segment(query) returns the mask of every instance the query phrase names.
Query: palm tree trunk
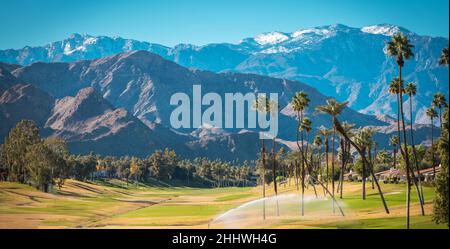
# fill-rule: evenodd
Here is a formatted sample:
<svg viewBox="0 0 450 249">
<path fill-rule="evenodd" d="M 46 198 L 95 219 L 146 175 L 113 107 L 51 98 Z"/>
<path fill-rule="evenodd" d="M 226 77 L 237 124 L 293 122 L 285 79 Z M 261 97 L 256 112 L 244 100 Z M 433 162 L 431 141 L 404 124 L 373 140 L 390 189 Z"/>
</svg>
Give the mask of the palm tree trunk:
<svg viewBox="0 0 450 249">
<path fill-rule="evenodd" d="M 274 190 L 276 198 L 276 208 L 277 216 L 279 216 L 279 207 L 277 195 L 277 181 L 276 176 L 277 178 L 276 169 L 276 162 L 275 145 L 275 137 L 273 137 L 272 142 L 272 156 L 273 172 L 273 176 Z"/>
<path fill-rule="evenodd" d="M 357 150 L 361 157 L 363 161 L 363 163 L 369 164 L 365 156 L 365 155 L 359 146 L 356 145 L 348 136 L 340 124 L 339 120 L 337 118 L 333 118 L 333 122 L 337 129 L 339 133 L 344 136 L 347 141 Z M 384 207 L 386 213 L 389 214 L 389 210 L 387 205 L 382 191 L 377 179 L 372 169 L 370 172 L 373 177 L 375 181 L 376 186 Z"/>
<path fill-rule="evenodd" d="M 305 160 L 303 152 L 304 141 L 303 138 L 303 131 L 300 131 L 301 141 L 301 147 L 300 151 L 301 157 L 301 186 L 302 190 L 301 197 L 301 216 L 304 216 L 304 197 L 305 179 Z M 299 122 L 302 123 L 303 119 L 303 112 L 300 112 L 300 118 Z"/>
<path fill-rule="evenodd" d="M 433 178 L 435 177 L 436 173 L 435 167 L 435 163 L 434 146 L 433 142 L 434 130 L 434 124 L 432 116 L 431 118 L 431 148 L 432 158 L 433 174 Z"/>
<path fill-rule="evenodd" d="M 326 166 L 326 186 L 328 189 L 329 175 L 329 157 L 328 159 L 329 153 L 329 148 L 328 137 L 326 137 L 325 142 L 325 150 Z"/>
<path fill-rule="evenodd" d="M 332 192 L 334 198 L 335 189 L 334 174 L 334 170 L 335 152 L 335 138 L 336 128 L 337 127 L 333 126 L 333 130 L 332 145 L 332 173 L 331 171 L 332 179 Z M 333 213 L 335 212 L 334 201 L 333 203 Z"/>
<path fill-rule="evenodd" d="M 400 147 L 406 166 L 407 188 L 407 205 L 406 210 L 407 208 L 406 225 L 407 229 L 411 228 L 410 227 L 410 194 L 411 188 L 410 169 L 411 171 L 409 157 L 407 149 L 407 143 L 406 138 L 407 140 L 405 125 L 403 109 L 403 96 L 402 91 L 403 93 L 402 84 L 402 68 L 403 67 L 399 66 L 399 99 L 399 106 L 402 124 L 403 142 L 404 149 Z"/>
<path fill-rule="evenodd" d="M 296 133 L 296 141 L 299 152 L 299 160 L 301 161 L 302 167 L 302 171 L 300 172 L 301 182 L 302 193 L 301 204 L 301 214 L 303 217 L 304 211 L 303 207 L 304 201 L 304 187 L 303 174 L 304 170 L 303 168 L 304 166 L 302 158 L 303 157 L 302 152 L 302 147 L 299 142 L 299 133 L 302 117 L 301 112 L 298 111 L 297 114 L 298 119 L 298 123 Z M 303 141 L 302 142 L 303 144 Z"/>
<path fill-rule="evenodd" d="M 417 157 L 417 153 L 415 148 L 413 130 L 412 109 L 412 94 L 409 94 L 409 98 L 410 118 L 410 130 L 411 142 L 413 153 L 414 164 L 418 175 L 418 178 L 415 177 L 414 170 L 410 171 L 412 172 L 412 178 L 414 182 L 420 203 L 422 217 L 423 216 L 425 215 L 424 206 L 424 201 L 423 190 L 421 182 L 421 178 Z"/>
<path fill-rule="evenodd" d="M 393 168 L 396 168 L 397 163 L 396 162 L 397 148 L 397 147 L 394 143 L 394 158 L 393 162 L 394 164 Z"/>
<path fill-rule="evenodd" d="M 342 156 L 341 165 L 340 183 L 339 187 L 340 185 L 339 195 L 340 193 L 340 199 L 342 199 L 343 193 L 342 195 L 343 185 L 343 181 L 345 166 L 346 155 L 345 148 L 344 139 L 342 138 L 340 139 L 341 149 Z"/>
<path fill-rule="evenodd" d="M 261 158 L 262 156 L 262 168 L 263 174 L 262 178 L 263 192 L 263 220 L 267 219 L 266 218 L 265 205 L 265 148 L 264 139 L 261 139 L 262 147 Z"/>
<path fill-rule="evenodd" d="M 371 153 L 372 153 L 371 150 L 372 150 L 370 146 L 369 149 L 369 158 L 368 158 L 372 165 L 372 168 L 374 164 L 374 160 Z M 374 189 L 374 181 L 372 178 L 371 186 L 372 184 L 372 189 Z M 373 171 L 373 168 L 372 169 Z"/>
<path fill-rule="evenodd" d="M 365 188 L 366 182 L 366 177 L 365 173 L 366 169 L 366 164 L 363 160 L 362 165 L 362 199 L 365 200 L 366 198 L 366 186 Z M 364 148 L 363 151 L 365 157 L 366 153 L 366 152 Z"/>
<path fill-rule="evenodd" d="M 296 189 L 298 192 L 299 188 L 299 165 L 297 160 L 295 160 L 295 170 L 294 168 L 295 178 Z"/>
</svg>

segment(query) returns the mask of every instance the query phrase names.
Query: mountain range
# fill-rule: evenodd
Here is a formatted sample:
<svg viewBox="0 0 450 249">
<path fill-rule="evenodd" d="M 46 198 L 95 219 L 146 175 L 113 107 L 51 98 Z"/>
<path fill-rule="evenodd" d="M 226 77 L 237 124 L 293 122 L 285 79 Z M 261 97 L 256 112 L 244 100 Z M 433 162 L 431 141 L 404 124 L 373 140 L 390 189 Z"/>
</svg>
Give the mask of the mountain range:
<svg viewBox="0 0 450 249">
<path fill-rule="evenodd" d="M 291 98 L 298 90 L 307 92 L 311 102 L 305 112 L 313 122 L 313 134 L 319 126 L 331 127 L 331 117 L 314 112 L 315 106 L 325 104 L 327 97 L 312 87 L 300 82 L 252 74 L 230 73 L 218 73 L 186 68 L 147 51 L 133 51 L 93 60 L 47 63 L 39 62 L 24 66 L 1 63 L 0 88 L 6 90 L 0 91 L 0 118 L 2 125 L 0 138 L 4 138 L 9 130 L 21 119 L 32 119 L 42 128 L 44 136 L 57 135 L 68 140 L 72 153 L 87 153 L 92 152 L 107 155 L 129 155 L 144 156 L 155 150 L 167 147 L 175 149 L 179 154 L 189 158 L 201 156 L 226 160 L 254 160 L 259 152 L 258 131 L 245 129 L 223 129 L 205 126 L 197 128 L 176 130 L 172 129 L 170 123 L 170 114 L 175 107 L 170 105 L 170 96 L 178 92 L 184 92 L 192 97 L 192 86 L 201 83 L 202 92 L 215 92 L 222 96 L 228 92 L 253 93 L 259 92 L 278 93 L 280 110 L 279 121 L 280 131 L 275 145 L 292 148 L 297 122 L 295 114 L 290 105 Z M 358 127 L 371 126 L 377 130 L 377 140 L 380 146 L 387 146 L 389 137 L 395 133 L 394 125 L 387 120 L 381 120 L 376 116 L 359 113 L 347 107 L 340 116 L 341 120 L 347 120 Z M 420 142 L 426 141 L 430 133 L 430 126 L 416 126 L 416 139 Z"/>
<path fill-rule="evenodd" d="M 313 121 L 313 135 L 320 126 L 331 127 L 331 117 L 314 112 L 316 106 L 325 104 L 329 97 L 350 101 L 350 107 L 343 110 L 339 120 L 354 123 L 356 127 L 371 126 L 377 131 L 375 138 L 380 148 L 388 146 L 389 137 L 396 133 L 395 119 L 391 117 L 395 108 L 395 101 L 386 91 L 390 79 L 396 75 L 396 63 L 383 52 L 384 45 L 393 34 L 400 31 L 408 35 L 415 45 L 416 56 L 405 67 L 405 77 L 418 83 L 419 91 L 414 100 L 415 120 L 415 139 L 417 143 L 427 143 L 430 138 L 430 124 L 422 113 L 430 101 L 433 92 L 442 91 L 448 96 L 448 69 L 437 65 L 440 49 L 448 44 L 448 39 L 420 36 L 400 27 L 389 25 L 378 25 L 358 29 L 340 25 L 332 25 L 310 29 L 303 29 L 290 33 L 272 32 L 245 39 L 236 44 L 212 44 L 199 47 L 191 45 L 180 45 L 170 48 L 165 46 L 116 37 L 94 36 L 74 34 L 67 39 L 41 47 L 26 47 L 20 50 L 0 50 L 0 91 L 0 139 L 4 138 L 12 127 L 21 119 L 32 119 L 38 124 L 44 136 L 60 136 L 68 140 L 72 153 L 97 153 L 105 155 L 126 155 L 145 156 L 157 149 L 174 148 L 180 155 L 190 158 L 200 156 L 231 161 L 254 160 L 260 150 L 257 130 L 243 129 L 223 129 L 204 126 L 191 129 L 173 129 L 170 124 L 170 114 L 175 107 L 170 105 L 169 99 L 174 93 L 183 92 L 192 97 L 192 86 L 201 83 L 202 93 L 215 92 L 222 96 L 226 93 L 278 93 L 280 110 L 279 121 L 279 131 L 275 146 L 295 149 L 296 116 L 290 105 L 291 99 L 297 91 L 305 91 L 312 101 L 304 113 Z"/>
<path fill-rule="evenodd" d="M 301 29 L 289 33 L 275 32 L 263 33 L 251 38 L 245 38 L 235 44 L 227 43 L 208 44 L 203 46 L 197 46 L 189 44 L 182 44 L 172 47 L 152 43 L 114 37 L 73 34 L 65 40 L 54 42 L 42 47 L 26 47 L 17 50 L 9 49 L 0 51 L 0 61 L 15 64 L 27 65 L 37 62 L 68 62 L 101 58 L 124 52 L 143 50 L 154 53 L 185 67 L 218 72 L 233 72 L 250 73 L 303 82 L 317 89 L 324 95 L 334 97 L 341 101 L 348 100 L 351 108 L 365 114 L 394 116 L 396 110 L 395 97 L 388 93 L 389 82 L 398 74 L 395 60 L 386 55 L 385 45 L 394 33 L 401 32 L 407 35 L 414 47 L 415 56 L 405 64 L 403 74 L 406 82 L 415 81 L 418 86 L 418 93 L 414 100 L 413 123 L 429 124 L 425 112 L 435 92 L 443 92 L 448 99 L 448 68 L 439 66 L 438 61 L 442 48 L 448 47 L 448 38 L 423 36 L 398 26 L 385 24 L 354 28 L 339 24 L 325 26 Z M 405 108 L 407 114 L 410 110 Z"/>
</svg>

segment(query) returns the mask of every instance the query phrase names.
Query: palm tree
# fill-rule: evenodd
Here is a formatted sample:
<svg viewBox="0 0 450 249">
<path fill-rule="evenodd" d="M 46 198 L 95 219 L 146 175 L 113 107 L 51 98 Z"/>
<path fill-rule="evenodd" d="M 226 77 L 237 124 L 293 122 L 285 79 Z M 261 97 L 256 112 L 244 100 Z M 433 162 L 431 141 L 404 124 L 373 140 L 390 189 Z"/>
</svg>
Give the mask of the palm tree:
<svg viewBox="0 0 450 249">
<path fill-rule="evenodd" d="M 302 121 L 302 123 L 300 129 L 301 132 L 306 132 L 306 147 L 304 150 L 304 156 L 305 164 L 307 163 L 307 159 L 309 151 L 309 145 L 308 143 L 309 139 L 309 135 L 311 131 L 312 122 L 311 121 L 309 118 L 304 118 Z M 315 186 L 311 180 L 311 176 L 310 178 L 309 176 L 309 184 L 311 184 L 314 190 L 317 199 L 317 193 L 315 187 Z M 313 167 L 312 153 L 310 153 L 311 157 L 310 164 L 311 166 L 310 168 L 312 171 Z M 302 169 L 303 179 L 305 178 L 306 174 L 306 170 Z M 309 173 L 310 177 L 313 172 L 309 170 L 308 169 L 308 175 Z"/>
<path fill-rule="evenodd" d="M 447 65 L 448 67 L 449 63 L 449 49 L 448 47 L 443 49 L 439 60 L 439 64 L 442 65 Z"/>
<path fill-rule="evenodd" d="M 411 187 L 410 170 L 411 170 L 408 152 L 407 152 L 406 129 L 404 119 L 403 106 L 402 69 L 404 65 L 405 60 L 407 60 L 414 56 L 412 49 L 414 46 L 410 44 L 409 40 L 406 36 L 401 33 L 398 33 L 393 36 L 392 40 L 387 43 L 387 51 L 389 55 L 395 57 L 398 68 L 399 74 L 398 79 L 400 83 L 399 85 L 398 96 L 399 94 L 398 102 L 402 124 L 403 141 L 404 147 L 404 151 L 400 145 L 400 147 L 404 160 L 406 164 L 407 188 L 407 202 L 406 206 L 407 211 L 406 220 L 406 226 L 408 230 L 410 226 L 410 191 Z"/>
<path fill-rule="evenodd" d="M 340 103 L 333 99 L 326 100 L 328 105 L 323 106 L 319 106 L 315 109 L 320 112 L 326 113 L 332 116 L 332 121 L 333 125 L 340 134 L 357 150 L 361 157 L 363 161 L 367 165 L 371 165 L 367 160 L 367 159 L 358 145 L 350 139 L 350 138 L 343 128 L 337 117 L 340 112 L 344 109 L 348 102 Z M 387 214 L 389 211 L 383 193 L 379 184 L 372 169 L 370 172 L 375 180 L 376 185 L 383 205 Z M 336 200 L 333 198 L 334 202 Z"/>
<path fill-rule="evenodd" d="M 417 89 L 416 85 L 412 82 L 408 83 L 405 89 L 405 93 L 409 95 L 410 123 L 410 131 L 411 143 L 413 152 L 413 156 L 415 168 L 418 174 L 418 178 L 415 177 L 415 175 L 414 170 L 411 171 L 414 184 L 418 193 L 419 201 L 420 201 L 421 211 L 422 215 L 425 215 L 424 209 L 423 204 L 424 206 L 424 200 L 422 188 L 421 183 L 421 177 L 417 158 L 417 154 L 414 141 L 413 118 L 412 107 L 412 103 L 413 95 L 414 97 L 417 93 Z"/>
<path fill-rule="evenodd" d="M 315 168 L 318 173 L 319 176 L 320 174 L 320 178 L 322 181 L 323 177 L 323 173 L 321 169 L 321 163 L 322 155 L 320 149 L 323 143 L 323 141 L 319 133 L 317 133 L 313 141 L 313 144 L 314 146 L 317 150 L 317 163 Z M 325 190 L 324 192 L 324 197 L 325 195 Z"/>
<path fill-rule="evenodd" d="M 373 141 L 372 138 L 374 132 L 372 129 L 368 128 L 362 128 L 355 137 L 355 141 L 361 149 L 364 156 L 368 152 L 369 159 L 368 161 L 372 163 L 371 161 L 370 148 Z M 371 167 L 368 165 L 363 161 L 362 166 L 362 199 L 365 200 L 366 198 L 366 177 L 367 179 L 366 171 L 369 171 L 369 169 L 365 167 Z"/>
<path fill-rule="evenodd" d="M 340 139 L 341 153 L 341 168 L 338 191 L 340 195 L 340 199 L 342 199 L 343 195 L 343 191 L 344 175 L 346 168 L 347 162 L 349 161 L 350 157 L 350 153 L 349 144 L 342 135 Z M 343 122 L 342 126 L 345 131 L 349 136 L 350 138 L 354 134 L 350 131 L 354 128 L 354 124 L 351 124 L 347 122 Z"/>
<path fill-rule="evenodd" d="M 265 211 L 265 175 L 266 177 L 265 170 L 266 165 L 265 158 L 265 154 L 266 154 L 264 141 L 265 137 L 259 140 L 261 140 L 261 149 L 262 169 L 262 176 L 263 196 L 263 219 L 265 220 L 266 216 Z M 259 97 L 255 102 L 253 106 L 254 109 L 261 114 L 264 115 L 270 110 L 269 99 L 265 96 L 263 97 Z M 265 134 L 262 135 L 265 136 Z"/>
<path fill-rule="evenodd" d="M 329 173 L 329 157 L 328 159 L 329 151 L 329 135 L 331 134 L 330 130 L 326 129 L 323 125 L 319 128 L 319 132 L 321 136 L 322 135 L 324 139 L 325 161 L 326 159 L 326 178 L 325 176 L 326 182 L 326 186 L 328 189 Z"/>
<path fill-rule="evenodd" d="M 432 103 L 433 106 L 438 108 L 439 110 L 439 115 L 440 127 L 442 131 L 442 109 L 447 106 L 445 95 L 439 92 L 435 94 L 433 98 Z"/>
<path fill-rule="evenodd" d="M 397 147 L 399 144 L 399 137 L 397 136 L 392 136 L 389 141 L 390 145 L 394 146 L 393 147 L 393 168 L 396 168 L 396 161 Z"/>
<path fill-rule="evenodd" d="M 431 107 L 427 109 L 426 114 L 430 119 L 431 123 L 431 146 L 432 160 L 433 170 L 433 174 L 434 176 L 436 172 L 435 169 L 435 165 L 434 148 L 433 139 L 434 133 L 433 135 L 434 121 L 433 123 L 434 118 L 438 117 L 438 115 L 435 109 L 436 108 Z"/>
<path fill-rule="evenodd" d="M 301 177 L 302 198 L 301 203 L 301 214 L 303 217 L 304 213 L 304 178 L 305 158 L 303 150 L 303 131 L 301 130 L 301 126 L 303 121 L 303 117 L 304 111 L 309 104 L 310 101 L 306 92 L 301 91 L 296 93 L 292 100 L 291 104 L 293 109 L 297 114 L 298 123 L 296 131 L 296 140 L 297 146 L 299 150 L 300 161 L 302 166 Z M 301 139 L 301 144 L 300 146 L 299 137 L 299 133 L 300 131 Z"/>
<path fill-rule="evenodd" d="M 403 83 L 403 82 L 400 81 L 399 78 L 394 78 L 391 82 L 389 88 L 389 92 L 396 95 L 397 103 L 399 103 L 399 88 L 401 88 Z M 398 138 L 399 140 L 397 145 L 400 145 L 400 140 L 401 136 L 400 129 L 400 106 L 401 105 L 397 104 L 397 120 L 396 125 L 397 123 L 397 128 Z"/>
<path fill-rule="evenodd" d="M 321 166 L 321 158 L 320 147 L 322 146 L 323 142 L 323 141 L 320 135 L 316 135 L 313 142 L 314 146 L 316 147 L 318 151 L 317 152 L 318 155 L 317 168 L 318 169 L 320 170 Z"/>
<path fill-rule="evenodd" d="M 336 119 L 336 116 L 339 115 L 348 103 L 348 101 L 344 102 L 345 103 L 340 103 L 334 99 L 328 99 L 327 101 L 327 105 L 317 106 L 316 109 L 317 111 L 331 115 L 333 120 Z M 332 160 L 331 164 L 332 164 L 331 170 L 332 188 L 332 194 L 334 198 L 335 188 L 334 173 L 335 169 L 334 165 L 335 157 L 335 143 L 336 127 L 337 126 L 333 125 L 332 142 Z M 334 202 L 333 204 L 333 213 L 334 211 Z"/>
<path fill-rule="evenodd" d="M 275 196 L 277 196 L 278 191 L 277 190 L 277 178 L 276 180 L 277 174 L 277 165 L 275 149 L 276 145 L 275 142 L 276 136 L 272 135 L 272 162 L 272 166 L 273 180 Z M 272 121 L 275 122 L 275 112 L 278 112 L 278 103 L 272 100 L 268 100 L 268 107 L 267 111 L 272 115 Z M 276 208 L 277 216 L 279 216 L 279 210 L 278 199 L 276 199 Z M 275 126 L 275 123 L 273 123 L 273 126 Z"/>
</svg>

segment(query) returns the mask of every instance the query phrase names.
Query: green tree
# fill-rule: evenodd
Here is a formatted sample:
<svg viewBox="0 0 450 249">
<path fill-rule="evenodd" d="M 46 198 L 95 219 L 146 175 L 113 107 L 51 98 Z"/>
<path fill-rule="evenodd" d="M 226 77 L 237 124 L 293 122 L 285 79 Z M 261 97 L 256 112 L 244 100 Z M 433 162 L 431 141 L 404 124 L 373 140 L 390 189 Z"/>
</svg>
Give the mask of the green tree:
<svg viewBox="0 0 450 249">
<path fill-rule="evenodd" d="M 435 119 L 438 115 L 434 107 L 431 107 L 427 109 L 426 114 L 430 119 L 431 125 L 431 146 L 432 164 L 434 176 L 435 174 L 436 176 L 435 165 L 436 164 L 434 155 L 435 154 L 434 149 L 434 133 L 433 135 L 434 127 L 434 117 Z"/>
<path fill-rule="evenodd" d="M 323 126 L 322 125 L 319 129 L 319 132 L 322 137 L 323 137 L 324 143 L 324 149 L 326 165 L 326 173 L 325 171 L 326 176 L 325 178 L 326 182 L 326 186 L 328 189 L 329 175 L 329 137 L 331 134 L 333 132 Z"/>
<path fill-rule="evenodd" d="M 138 158 L 133 157 L 131 160 L 130 167 L 130 173 L 129 177 L 133 179 L 136 183 L 140 180 L 142 172 L 140 162 Z"/>
<path fill-rule="evenodd" d="M 449 47 L 445 48 L 443 48 L 439 61 L 440 66 L 441 65 L 448 66 L 449 64 Z"/>
<path fill-rule="evenodd" d="M 65 179 L 69 178 L 70 169 L 66 161 L 69 155 L 69 152 L 67 144 L 65 140 L 59 137 L 49 137 L 44 140 L 44 144 L 47 148 L 51 150 L 55 156 L 56 164 L 51 169 L 51 175 L 54 180 L 60 189 L 64 185 Z"/>
<path fill-rule="evenodd" d="M 444 114 L 444 122 L 443 129 L 438 144 L 438 149 L 441 161 L 441 168 L 439 173 L 436 177 L 435 182 L 435 187 L 436 197 L 434 202 L 433 215 L 433 220 L 437 223 L 446 223 L 449 227 L 449 112 L 447 107 Z"/>
<path fill-rule="evenodd" d="M 26 154 L 30 146 L 41 142 L 38 128 L 34 122 L 29 120 L 22 120 L 11 130 L 5 140 L 2 151 L 2 160 L 7 168 L 9 175 L 9 181 L 17 181 L 21 183 L 26 183 L 28 179 L 29 173 L 26 167 Z"/>
<path fill-rule="evenodd" d="M 43 143 L 38 143 L 33 145 L 30 145 L 25 156 L 26 162 L 26 166 L 28 170 L 30 177 L 30 181 L 36 188 L 40 189 L 45 192 L 48 192 L 49 185 L 53 184 L 52 171 L 58 167 L 58 156 L 47 146 Z"/>
<path fill-rule="evenodd" d="M 442 109 L 446 107 L 447 107 L 446 99 L 444 94 L 439 92 L 435 94 L 434 94 L 433 98 L 432 103 L 433 106 L 439 109 L 439 117 L 441 131 L 443 129 L 442 122 Z"/>
</svg>

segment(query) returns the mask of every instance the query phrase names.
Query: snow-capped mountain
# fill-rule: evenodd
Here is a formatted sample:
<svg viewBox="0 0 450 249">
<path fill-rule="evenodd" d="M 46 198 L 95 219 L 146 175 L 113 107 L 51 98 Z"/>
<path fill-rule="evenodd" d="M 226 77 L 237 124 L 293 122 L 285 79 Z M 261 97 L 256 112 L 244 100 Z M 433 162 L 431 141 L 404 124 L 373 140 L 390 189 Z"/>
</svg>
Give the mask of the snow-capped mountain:
<svg viewBox="0 0 450 249">
<path fill-rule="evenodd" d="M 398 26 L 386 24 L 354 28 L 339 24 L 297 30 L 290 33 L 280 32 L 270 32 L 243 39 L 236 44 L 224 43 L 201 46 L 182 44 L 172 47 L 116 37 L 94 36 L 74 34 L 67 39 L 49 44 L 42 47 L 28 47 L 18 50 L 0 50 L 0 61 L 25 65 L 38 61 L 49 62 L 82 60 L 100 58 L 122 52 L 134 50 L 146 50 L 173 61 L 183 66 L 218 72 L 235 72 L 252 73 L 300 81 L 316 88 L 323 94 L 342 100 L 348 100 L 352 108 L 366 114 L 385 115 L 394 116 L 396 110 L 394 97 L 388 93 L 389 82 L 398 74 L 394 59 L 386 55 L 385 46 L 393 34 L 401 32 L 407 35 L 414 46 L 415 57 L 405 63 L 403 75 L 406 82 L 415 81 L 418 85 L 418 93 L 414 100 L 415 112 L 413 118 L 416 123 L 428 123 L 425 113 L 434 93 L 440 91 L 448 97 L 448 68 L 437 65 L 442 48 L 448 47 L 448 38 L 423 36 Z"/>
</svg>

